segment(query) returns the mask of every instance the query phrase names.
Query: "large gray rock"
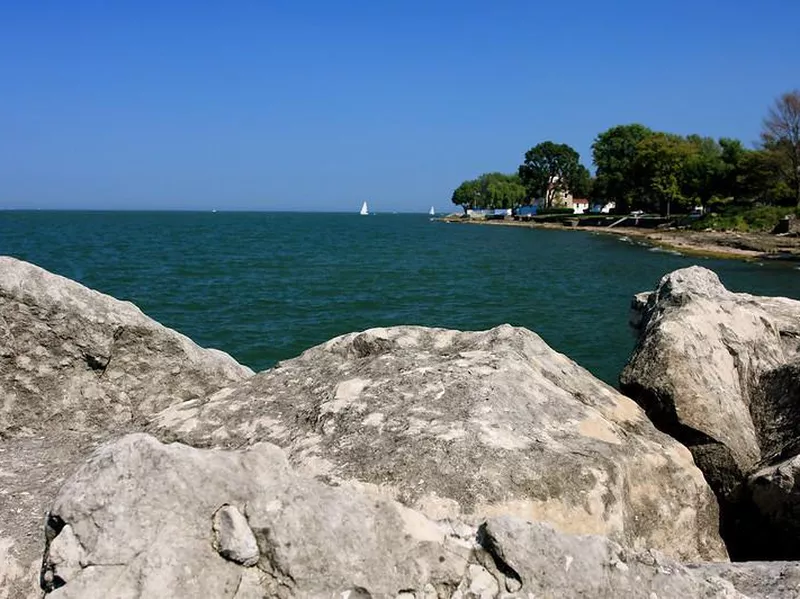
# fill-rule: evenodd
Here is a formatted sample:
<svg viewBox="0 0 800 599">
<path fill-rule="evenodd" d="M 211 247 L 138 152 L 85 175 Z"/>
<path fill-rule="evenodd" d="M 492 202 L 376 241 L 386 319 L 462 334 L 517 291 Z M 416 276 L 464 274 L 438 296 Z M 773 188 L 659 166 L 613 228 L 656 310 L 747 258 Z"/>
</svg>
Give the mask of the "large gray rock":
<svg viewBox="0 0 800 599">
<path fill-rule="evenodd" d="M 761 559 L 800 559 L 800 454 L 790 458 L 758 470 L 747 478 L 746 485 L 749 510 L 747 517 L 753 521 L 744 523 L 755 531 L 751 540 L 752 550 Z"/>
<path fill-rule="evenodd" d="M 41 581 L 52 599 L 174 598 L 347 597 L 395 597 L 399 599 L 526 597 L 579 598 L 744 598 L 731 583 L 699 566 L 691 570 L 653 551 L 632 551 L 602 537 L 565 535 L 542 523 L 534 523 L 507 516 L 489 519 L 477 527 L 455 521 L 436 523 L 394 501 L 375 498 L 362 491 L 328 485 L 293 473 L 280 449 L 267 443 L 240 450 L 201 450 L 179 444 L 165 445 L 146 435 L 134 434 L 100 448 L 60 491 L 49 514 L 49 541 Z M 214 527 L 221 506 L 236 507 L 241 526 L 257 540 L 259 559 L 249 568 L 221 554 Z M 738 582 L 752 587 L 752 577 L 740 574 Z"/>
<path fill-rule="evenodd" d="M 588 535 L 562 535 L 546 524 L 527 522 L 507 517 L 488 520 L 479 531 L 480 542 L 493 557 L 498 571 L 504 573 L 508 590 L 519 591 L 519 596 L 553 598 L 585 597 L 676 598 L 740 599 L 744 597 L 732 583 L 699 569 L 692 571 L 654 551 L 630 551 L 604 537 Z"/>
<path fill-rule="evenodd" d="M 63 481 L 97 444 L 114 435 L 142 427 L 152 414 L 176 402 L 202 397 L 253 374 L 222 352 L 200 348 L 184 336 L 155 323 L 130 303 L 119 301 L 37 267 L 9 257 L 0 257 L 0 599 L 23 597 L 31 583 L 41 549 L 40 536 L 44 507 Z"/>
<path fill-rule="evenodd" d="M 718 512 L 714 497 L 686 449 L 654 428 L 637 405 L 546 345 L 535 333 L 505 325 L 488 331 L 473 333 L 415 327 L 377 329 L 341 336 L 208 398 L 199 398 L 169 407 L 155 419 L 150 429 L 160 437 L 193 445 L 233 448 L 268 440 L 286 449 L 291 462 L 302 472 L 334 483 L 363 488 L 374 494 L 395 499 L 433 519 L 460 518 L 475 523 L 498 514 L 549 522 L 562 532 L 600 534 L 631 548 L 655 548 L 680 559 L 726 559 L 726 552 L 718 534 Z"/>
<path fill-rule="evenodd" d="M 733 584 L 738 591 L 751 599 L 797 599 L 800 595 L 800 563 L 793 561 L 777 561 L 775 562 L 753 562 L 692 564 L 687 567 L 701 576 L 720 578 Z"/>
<path fill-rule="evenodd" d="M 147 435 L 133 434 L 99 449 L 66 485 L 55 499 L 49 518 L 51 539 L 43 570 L 43 585 L 53 599 L 131 597 L 241 597 L 242 583 L 254 597 L 334 597 L 350 591 L 356 596 L 394 597 L 402 592 L 421 592 L 427 587 L 446 595 L 455 591 L 467 574 L 474 544 L 454 536 L 448 529 L 394 502 L 376 499 L 292 474 L 281 449 L 262 443 L 242 451 L 200 450 L 178 444 L 163 445 Z M 215 515 L 221 506 L 236 506 L 257 542 L 260 557 L 250 569 L 222 554 L 213 529 Z"/>
<path fill-rule="evenodd" d="M 697 266 L 668 273 L 645 301 L 641 294 L 633 298 L 635 316 L 630 320 L 640 330 L 638 344 L 620 377 L 621 389 L 641 405 L 655 424 L 689 447 L 696 461 L 720 499 L 723 515 L 723 533 L 735 558 L 767 557 L 758 553 L 758 544 L 775 547 L 774 538 L 759 544 L 757 537 L 766 538 L 758 518 L 759 506 L 753 504 L 745 480 L 755 470 L 795 455 L 800 447 L 797 431 L 800 419 L 800 302 L 791 299 L 759 297 L 727 291 L 713 272 Z M 800 557 L 799 551 L 783 557 Z M 800 532 L 800 521 L 792 525 Z"/>
</svg>

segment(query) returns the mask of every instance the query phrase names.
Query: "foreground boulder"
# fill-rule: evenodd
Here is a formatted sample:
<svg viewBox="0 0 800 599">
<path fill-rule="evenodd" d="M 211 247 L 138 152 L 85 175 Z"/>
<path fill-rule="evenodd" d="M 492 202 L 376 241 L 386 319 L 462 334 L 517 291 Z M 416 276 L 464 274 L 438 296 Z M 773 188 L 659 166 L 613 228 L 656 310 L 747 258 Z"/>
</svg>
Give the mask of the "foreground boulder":
<svg viewBox="0 0 800 599">
<path fill-rule="evenodd" d="M 208 398 L 199 398 L 168 407 L 148 428 L 158 436 L 200 447 L 238 448 L 268 440 L 286 449 L 292 464 L 305 474 L 393 499 L 434 519 L 458 518 L 475 524 L 492 516 L 511 515 L 527 520 L 549 522 L 561 532 L 601 534 L 633 550 L 654 548 L 681 560 L 719 560 L 728 557 L 718 533 L 718 513 L 715 499 L 686 449 L 654 428 L 637 405 L 547 345 L 533 332 L 505 325 L 488 331 L 473 333 L 415 327 L 377 329 L 341 336 Z"/>
<path fill-rule="evenodd" d="M 376 597 L 418 598 L 528 596 L 569 598 L 743 598 L 733 583 L 700 569 L 689 569 L 653 551 L 632 551 L 602 537 L 564 535 L 545 524 L 528 522 L 508 516 L 488 519 L 476 527 L 455 521 L 439 524 L 393 501 L 299 476 L 290 469 L 281 449 L 263 442 L 241 451 L 200 450 L 178 444 L 164 445 L 146 435 L 134 434 L 100 448 L 58 493 L 48 519 L 48 542 L 41 583 L 52 599 L 132 597 L 147 598 Z M 249 555 L 248 561 L 240 559 L 243 547 Z"/>
<path fill-rule="evenodd" d="M 114 299 L 27 263 L 7 257 L 0 257 L 0 489 L 0 599 L 24 597 L 31 588 L 41 548 L 40 534 L 45 506 L 68 474 L 74 470 L 97 444 L 124 431 L 140 429 L 152 414 L 176 402 L 209 395 L 220 388 L 248 377 L 253 373 L 222 352 L 200 348 L 184 336 L 162 326 L 142 314 L 134 305 Z"/>
<path fill-rule="evenodd" d="M 794 561 L 776 561 L 774 562 L 752 562 L 724 563 L 720 562 L 688 565 L 690 569 L 708 580 L 720 578 L 733 584 L 737 591 L 752 599 L 797 599 L 800 595 L 800 562 Z"/>
<path fill-rule="evenodd" d="M 640 329 L 638 345 L 620 377 L 621 390 L 637 401 L 656 425 L 689 447 L 696 461 L 721 501 L 723 532 L 732 556 L 737 559 L 800 558 L 800 519 L 797 489 L 786 481 L 785 473 L 794 472 L 794 462 L 776 467 L 799 453 L 800 443 L 800 302 L 788 299 L 759 297 L 727 291 L 713 272 L 697 266 L 673 272 L 662 279 L 654 293 L 635 297 L 632 323 Z"/>
</svg>

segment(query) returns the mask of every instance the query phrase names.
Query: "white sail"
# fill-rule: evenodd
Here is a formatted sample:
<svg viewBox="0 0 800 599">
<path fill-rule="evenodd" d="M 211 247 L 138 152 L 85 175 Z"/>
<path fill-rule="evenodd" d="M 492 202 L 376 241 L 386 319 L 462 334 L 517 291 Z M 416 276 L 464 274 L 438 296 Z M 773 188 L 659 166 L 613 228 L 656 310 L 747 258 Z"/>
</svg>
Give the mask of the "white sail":
<svg viewBox="0 0 800 599">
<path fill-rule="evenodd" d="M 368 202 L 364 201 L 361 208 L 360 213 L 360 215 L 367 215 L 369 214 L 368 209 L 367 203 Z"/>
<path fill-rule="evenodd" d="M 429 211 L 429 215 L 431 216 L 433 216 L 435 215 L 435 211 L 433 206 L 432 205 Z"/>
</svg>

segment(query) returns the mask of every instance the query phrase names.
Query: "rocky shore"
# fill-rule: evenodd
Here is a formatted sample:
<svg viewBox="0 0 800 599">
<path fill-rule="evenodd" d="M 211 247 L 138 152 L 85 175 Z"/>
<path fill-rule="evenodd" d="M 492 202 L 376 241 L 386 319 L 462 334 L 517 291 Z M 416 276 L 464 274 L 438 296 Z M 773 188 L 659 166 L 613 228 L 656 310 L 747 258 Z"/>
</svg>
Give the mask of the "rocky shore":
<svg viewBox="0 0 800 599">
<path fill-rule="evenodd" d="M 257 375 L 222 352 L 204 349 L 144 315 L 137 308 L 13 258 L 0 258 L 0 598 L 301 597 L 493 598 L 498 597 L 787 598 L 800 595 L 799 529 L 796 473 L 800 450 L 797 433 L 800 395 L 800 301 L 729 293 L 710 270 L 694 267 L 666 275 L 655 290 L 635 297 L 632 319 L 640 340 L 621 378 L 621 392 L 600 381 L 530 331 L 505 325 L 481 333 L 406 326 L 347 333 Z"/>
<path fill-rule="evenodd" d="M 800 261 L 800 236 L 784 236 L 765 233 L 750 233 L 715 231 L 698 231 L 678 229 L 653 229 L 626 227 L 568 226 L 558 223 L 545 223 L 521 222 L 510 220 L 495 220 L 463 219 L 458 216 L 441 218 L 442 222 L 502 226 L 588 232 L 596 234 L 621 236 L 657 247 L 691 256 L 758 261 L 779 260 Z"/>
</svg>

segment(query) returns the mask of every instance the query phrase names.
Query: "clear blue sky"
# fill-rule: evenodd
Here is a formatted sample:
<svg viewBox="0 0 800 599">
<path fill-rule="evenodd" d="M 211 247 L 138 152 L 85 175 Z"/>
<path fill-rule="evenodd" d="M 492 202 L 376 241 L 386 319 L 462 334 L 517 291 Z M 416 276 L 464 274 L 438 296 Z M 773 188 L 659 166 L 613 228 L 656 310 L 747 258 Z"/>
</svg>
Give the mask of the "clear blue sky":
<svg viewBox="0 0 800 599">
<path fill-rule="evenodd" d="M 238 1 L 234 2 L 7 0 L 0 5 L 0 207 L 32 208 L 357 210 L 365 198 L 376 211 L 424 211 L 432 204 L 445 209 L 454 186 L 485 171 L 515 171 L 526 148 L 548 139 L 573 145 L 590 166 L 590 144 L 597 133 L 615 124 L 638 122 L 671 132 L 740 137 L 748 144 L 756 140 L 763 115 L 776 95 L 800 86 L 799 0 L 677 0 L 665 2 L 574 0 L 570 2 L 497 1 Z"/>
</svg>

